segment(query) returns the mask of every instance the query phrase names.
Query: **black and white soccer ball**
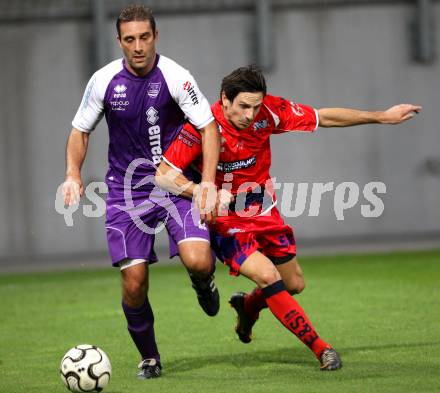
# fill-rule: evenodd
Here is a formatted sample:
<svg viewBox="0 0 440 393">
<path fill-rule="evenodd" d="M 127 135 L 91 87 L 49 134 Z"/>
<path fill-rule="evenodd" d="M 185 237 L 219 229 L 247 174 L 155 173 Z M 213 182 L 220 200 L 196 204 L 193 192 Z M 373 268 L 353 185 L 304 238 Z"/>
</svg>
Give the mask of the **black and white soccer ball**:
<svg viewBox="0 0 440 393">
<path fill-rule="evenodd" d="M 111 364 L 107 355 L 98 347 L 86 344 L 78 345 L 68 351 L 62 359 L 60 367 L 60 373 L 62 381 L 69 390 L 73 392 L 100 392 L 108 385 L 111 375 Z"/>
</svg>

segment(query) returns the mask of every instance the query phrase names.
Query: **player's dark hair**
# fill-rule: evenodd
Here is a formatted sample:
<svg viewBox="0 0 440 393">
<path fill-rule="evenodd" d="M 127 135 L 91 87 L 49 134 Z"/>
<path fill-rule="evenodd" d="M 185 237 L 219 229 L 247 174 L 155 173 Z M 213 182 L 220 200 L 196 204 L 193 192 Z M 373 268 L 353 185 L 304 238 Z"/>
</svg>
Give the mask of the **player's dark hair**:
<svg viewBox="0 0 440 393">
<path fill-rule="evenodd" d="M 149 21 L 154 35 L 155 35 L 156 31 L 156 24 L 155 19 L 153 15 L 152 10 L 142 5 L 133 4 L 135 5 L 130 5 L 124 8 L 117 19 L 116 24 L 117 31 L 118 33 L 118 37 L 120 37 L 120 27 L 121 23 L 127 22 L 138 21 Z"/>
<path fill-rule="evenodd" d="M 221 89 L 220 93 L 224 92 L 227 99 L 232 102 L 239 93 L 244 92 L 256 93 L 261 92 L 265 97 L 266 93 L 266 83 L 265 78 L 260 68 L 255 65 L 250 65 L 238 68 L 222 79 Z"/>
</svg>

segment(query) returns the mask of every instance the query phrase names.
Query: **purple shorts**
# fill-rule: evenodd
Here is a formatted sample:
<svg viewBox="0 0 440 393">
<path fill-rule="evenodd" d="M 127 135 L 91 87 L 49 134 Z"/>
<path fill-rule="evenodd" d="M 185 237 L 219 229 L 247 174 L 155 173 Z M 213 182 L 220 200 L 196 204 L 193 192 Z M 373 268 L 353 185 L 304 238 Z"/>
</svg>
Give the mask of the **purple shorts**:
<svg viewBox="0 0 440 393">
<path fill-rule="evenodd" d="M 123 259 L 146 259 L 150 264 L 158 261 L 154 248 L 155 234 L 166 228 L 169 238 L 170 257 L 178 256 L 178 244 L 189 240 L 209 242 L 209 230 L 204 224 L 200 224 L 200 217 L 198 212 L 191 201 L 182 197 L 178 197 L 156 188 L 150 192 L 129 190 L 126 196 L 123 190 L 110 188 L 106 202 L 106 226 L 108 247 L 113 266 L 117 267 Z"/>
</svg>

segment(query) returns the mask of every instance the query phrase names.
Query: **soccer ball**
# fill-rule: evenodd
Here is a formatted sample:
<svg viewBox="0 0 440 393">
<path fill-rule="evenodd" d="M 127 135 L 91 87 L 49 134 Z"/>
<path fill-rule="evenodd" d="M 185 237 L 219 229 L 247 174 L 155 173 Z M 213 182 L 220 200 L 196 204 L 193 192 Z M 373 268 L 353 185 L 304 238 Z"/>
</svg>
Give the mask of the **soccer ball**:
<svg viewBox="0 0 440 393">
<path fill-rule="evenodd" d="M 68 351 L 62 359 L 60 367 L 60 375 L 63 382 L 68 389 L 73 392 L 101 392 L 107 385 L 110 379 L 111 373 L 111 364 L 105 352 L 95 346 L 84 344 L 76 346 Z"/>
</svg>

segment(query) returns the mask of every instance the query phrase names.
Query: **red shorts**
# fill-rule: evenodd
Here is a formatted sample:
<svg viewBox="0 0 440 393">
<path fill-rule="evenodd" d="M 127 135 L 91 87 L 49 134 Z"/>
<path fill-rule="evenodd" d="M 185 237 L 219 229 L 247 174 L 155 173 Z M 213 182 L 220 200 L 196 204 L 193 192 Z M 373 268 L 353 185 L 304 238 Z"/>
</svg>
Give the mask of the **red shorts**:
<svg viewBox="0 0 440 393">
<path fill-rule="evenodd" d="M 275 206 L 267 215 L 247 218 L 246 217 L 230 216 L 217 218 L 217 222 L 211 228 L 213 231 L 211 235 L 211 244 L 220 260 L 230 268 L 230 275 L 238 275 L 241 264 L 252 254 L 256 251 L 260 251 L 270 259 L 275 264 L 280 264 L 291 260 L 296 254 L 296 245 L 292 229 L 291 227 L 285 224 Z"/>
</svg>

